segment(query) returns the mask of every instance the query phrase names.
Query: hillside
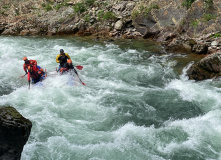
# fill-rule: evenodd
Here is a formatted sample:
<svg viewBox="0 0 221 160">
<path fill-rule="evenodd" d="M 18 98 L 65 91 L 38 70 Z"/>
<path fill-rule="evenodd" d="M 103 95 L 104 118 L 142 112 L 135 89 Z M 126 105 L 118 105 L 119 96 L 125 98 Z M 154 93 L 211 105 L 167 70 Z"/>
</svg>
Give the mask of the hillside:
<svg viewBox="0 0 221 160">
<path fill-rule="evenodd" d="M 220 0 L 150 0 L 146 1 L 142 0 L 127 1 L 117 0 L 108 0 L 104 1 L 100 0 L 6 0 L 0 3 L 0 23 L 0 35 L 7 35 L 66 35 L 89 36 L 112 38 L 137 39 L 145 39 L 150 38 L 157 41 L 166 47 L 167 51 L 180 52 L 193 52 L 205 54 L 206 53 L 212 53 L 220 50 L 221 44 L 221 5 Z"/>
</svg>

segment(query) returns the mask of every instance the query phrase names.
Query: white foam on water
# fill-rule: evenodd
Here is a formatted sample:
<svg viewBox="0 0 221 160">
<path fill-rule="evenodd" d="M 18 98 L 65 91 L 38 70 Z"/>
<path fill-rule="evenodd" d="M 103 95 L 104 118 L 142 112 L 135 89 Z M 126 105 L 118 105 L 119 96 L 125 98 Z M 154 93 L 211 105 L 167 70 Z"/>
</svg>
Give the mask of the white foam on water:
<svg viewBox="0 0 221 160">
<path fill-rule="evenodd" d="M 198 83 L 194 81 L 184 81 L 176 79 L 177 80 L 170 81 L 172 82 L 168 84 L 167 89 L 171 89 L 177 91 L 182 99 L 186 101 L 193 102 L 193 101 L 198 103 L 201 104 L 201 109 L 206 112 L 212 110 L 210 109 L 215 109 L 220 108 L 221 101 L 221 97 L 220 90 L 217 90 L 216 92 L 216 88 L 215 88 L 208 86 L 206 81 L 204 82 L 198 82 Z"/>
<path fill-rule="evenodd" d="M 1 77 L 0 84 L 6 88 L 12 88 L 10 93 L 0 96 L 0 105 L 10 105 L 14 107 L 25 117 L 31 120 L 33 125 L 29 140 L 25 146 L 22 155 L 22 160 L 37 159 L 137 159 L 168 159 L 176 152 L 181 153 L 184 149 L 189 148 L 190 150 L 199 152 L 206 157 L 206 152 L 214 154 L 220 158 L 220 135 L 221 129 L 219 126 L 221 120 L 220 105 L 220 88 L 211 85 L 211 81 L 197 82 L 187 80 L 185 76 L 174 76 L 173 68 L 178 62 L 171 59 L 170 55 L 156 56 L 151 56 L 145 60 L 141 59 L 143 54 L 147 54 L 146 51 L 139 51 L 135 49 L 126 49 L 122 50 L 119 46 L 109 43 L 102 45 L 92 45 L 75 40 L 56 38 L 47 39 L 43 38 L 1 37 L 0 48 L 0 67 L 5 69 L 0 70 Z M 203 111 L 203 115 L 199 115 L 188 119 L 170 119 L 157 127 L 143 123 L 141 126 L 137 124 L 137 119 L 142 118 L 141 114 L 148 113 L 151 115 L 159 110 L 149 104 L 144 97 L 145 94 L 160 93 L 160 91 L 169 93 L 176 92 L 178 96 L 174 99 L 179 99 L 183 102 L 191 102 L 195 104 Z M 35 59 L 42 68 L 46 68 L 48 72 L 48 77 L 38 85 L 31 84 L 30 91 L 28 88 L 27 77 L 22 79 L 17 77 L 25 74 L 22 68 L 23 63 L 22 56 L 26 56 L 30 59 Z M 83 66 L 83 70 L 77 70 L 81 79 L 86 85 L 85 87 L 74 73 L 61 75 L 57 74 L 55 70 L 58 64 L 54 61 L 61 48 L 70 55 L 74 64 Z M 140 108 L 138 113 L 135 116 L 132 111 Z M 208 150 L 202 147 L 207 146 Z M 128 104 L 123 104 L 125 100 Z"/>
<path fill-rule="evenodd" d="M 220 155 L 220 151 L 221 137 L 221 128 L 219 124 L 221 123 L 221 114 L 220 110 L 215 110 L 207 113 L 205 115 L 194 118 L 174 121 L 170 121 L 166 122 L 166 126 L 173 127 L 181 127 L 188 135 L 188 139 L 185 141 L 179 144 L 171 144 L 164 148 L 167 153 L 178 149 L 179 148 L 187 148 L 191 149 L 196 150 L 203 153 L 200 153 L 205 156 L 209 156 L 206 152 L 204 153 L 202 151 L 207 150 L 208 154 L 209 152 L 213 154 Z"/>
</svg>

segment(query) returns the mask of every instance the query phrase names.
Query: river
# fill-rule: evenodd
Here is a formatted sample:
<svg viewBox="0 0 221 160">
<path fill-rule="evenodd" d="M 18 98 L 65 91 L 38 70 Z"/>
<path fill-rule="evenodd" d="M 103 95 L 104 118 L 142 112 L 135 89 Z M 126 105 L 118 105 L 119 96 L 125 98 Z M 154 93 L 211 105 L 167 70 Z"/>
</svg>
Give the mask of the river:
<svg viewBox="0 0 221 160">
<path fill-rule="evenodd" d="M 29 139 L 22 152 L 21 160 L 169 160 L 188 160 L 221 159 L 221 82 L 209 80 L 197 82 L 188 79 L 185 74 L 186 70 L 193 61 L 200 60 L 200 56 L 190 54 L 186 55 L 180 54 L 165 53 L 162 47 L 151 41 L 122 40 L 111 41 L 98 41 L 86 38 L 66 37 L 22 37 L 0 36 L 0 106 L 9 105 L 15 107 L 22 115 L 30 120 L 33 125 Z M 39 66 L 47 70 L 49 76 L 38 85 L 33 85 L 28 89 L 27 77 L 19 78 L 25 73 L 22 66 L 24 56 L 37 61 Z M 61 48 L 69 54 L 74 64 L 83 66 L 83 70 L 77 70 L 80 78 L 86 85 L 84 86 L 74 74 L 58 75 L 55 71 L 58 66 L 55 59 Z"/>
</svg>

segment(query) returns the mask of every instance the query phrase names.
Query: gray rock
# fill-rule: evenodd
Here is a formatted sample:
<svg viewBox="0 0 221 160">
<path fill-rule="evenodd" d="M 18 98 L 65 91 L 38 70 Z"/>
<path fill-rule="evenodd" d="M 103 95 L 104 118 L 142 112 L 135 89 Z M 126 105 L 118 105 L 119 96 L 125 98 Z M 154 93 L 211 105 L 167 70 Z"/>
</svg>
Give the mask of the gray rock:
<svg viewBox="0 0 221 160">
<path fill-rule="evenodd" d="M 157 17 L 154 19 L 157 19 L 157 23 L 162 27 L 173 26 L 178 24 L 182 19 L 183 17 L 184 19 L 185 13 L 185 9 L 183 8 L 179 8 L 171 6 L 167 7 L 169 8 L 163 8 L 156 10 L 153 11 L 154 17 Z"/>
<path fill-rule="evenodd" d="M 29 137 L 32 125 L 31 121 L 23 117 L 15 108 L 11 107 L 0 107 L 0 155 L 0 159 L 3 160 L 20 160 L 21 155 L 23 148 L 23 147 L 26 143 Z"/>
<path fill-rule="evenodd" d="M 213 41 L 211 44 L 211 46 L 217 46 L 218 44 L 218 42 L 217 41 Z"/>
<path fill-rule="evenodd" d="M 117 30 L 121 30 L 123 26 L 123 22 L 120 20 L 119 20 L 115 23 L 114 28 Z"/>
<path fill-rule="evenodd" d="M 204 58 L 198 62 L 192 65 L 187 71 L 187 75 L 190 79 L 197 80 L 202 80 L 215 78 L 221 75 L 221 62 L 220 64 L 221 58 L 221 52 L 217 52 L 217 53 L 212 54 Z"/>
<path fill-rule="evenodd" d="M 192 51 L 199 54 L 206 54 L 208 50 L 208 46 L 206 44 L 202 43 L 198 43 L 194 45 L 193 44 Z"/>
</svg>

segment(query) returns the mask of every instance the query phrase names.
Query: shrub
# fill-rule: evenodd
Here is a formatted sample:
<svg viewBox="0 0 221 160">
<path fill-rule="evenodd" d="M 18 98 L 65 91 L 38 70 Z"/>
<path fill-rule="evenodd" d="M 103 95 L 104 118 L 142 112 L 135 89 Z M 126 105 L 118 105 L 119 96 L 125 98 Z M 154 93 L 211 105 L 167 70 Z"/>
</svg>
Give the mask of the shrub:
<svg viewBox="0 0 221 160">
<path fill-rule="evenodd" d="M 1 8 L 6 9 L 10 7 L 6 5 Z"/>
<path fill-rule="evenodd" d="M 73 8 L 75 13 L 79 13 L 77 12 L 82 13 L 86 11 L 85 5 L 84 7 L 84 3 L 78 3 L 74 5 Z"/>
<path fill-rule="evenodd" d="M 55 9 L 58 10 L 59 10 L 59 9 L 61 6 L 61 4 L 57 4 L 59 5 L 56 5 Z"/>
<path fill-rule="evenodd" d="M 104 15 L 104 11 L 102 10 L 100 10 L 97 15 L 98 17 L 98 19 L 102 19 Z"/>
<path fill-rule="evenodd" d="M 131 14 L 132 18 L 134 19 L 139 15 L 139 11 L 135 10 L 133 10 L 133 12 Z"/>
<path fill-rule="evenodd" d="M 216 38 L 221 37 L 221 34 L 220 33 L 216 33 L 216 34 L 210 36 Z"/>
<path fill-rule="evenodd" d="M 187 8 L 188 10 L 190 8 L 192 4 L 195 0 L 187 0 L 183 2 L 182 5 L 183 6 Z"/>
<path fill-rule="evenodd" d="M 47 11 L 53 10 L 52 9 L 52 8 L 50 4 L 51 3 L 44 3 L 42 4 L 41 4 L 43 8 Z"/>
<path fill-rule="evenodd" d="M 89 6 L 93 5 L 95 1 L 96 0 L 85 0 L 85 4 Z"/>
<path fill-rule="evenodd" d="M 108 20 L 116 20 L 117 19 L 113 12 L 109 11 L 107 12 L 103 15 L 103 19 Z"/>
<path fill-rule="evenodd" d="M 46 4 L 44 3 L 40 5 L 45 8 L 46 6 Z"/>
<path fill-rule="evenodd" d="M 195 20 L 191 22 L 191 26 L 195 28 L 198 26 L 199 22 L 200 21 Z"/>
<path fill-rule="evenodd" d="M 151 5 L 145 12 L 146 14 L 150 12 L 151 12 L 152 9 L 159 9 L 159 8 L 158 4 L 151 4 Z"/>
<path fill-rule="evenodd" d="M 212 19 L 215 19 L 216 17 L 216 15 L 206 14 L 204 14 L 203 17 L 206 21 L 208 21 Z"/>
<path fill-rule="evenodd" d="M 189 9 L 194 1 L 197 1 L 195 0 L 185 0 L 182 4 L 182 6 L 187 7 L 185 8 Z M 204 0 L 205 4 L 206 4 L 206 8 L 208 8 L 212 6 L 213 4 L 213 0 Z"/>
<path fill-rule="evenodd" d="M 84 19 L 86 22 L 90 22 L 90 15 L 85 15 Z"/>
<path fill-rule="evenodd" d="M 49 11 L 53 9 L 52 8 L 50 4 L 48 3 L 47 2 L 45 9 L 47 10 L 45 11 Z"/>
<path fill-rule="evenodd" d="M 206 4 L 206 8 L 210 8 L 213 4 L 213 0 L 204 0 L 204 1 Z"/>
</svg>

